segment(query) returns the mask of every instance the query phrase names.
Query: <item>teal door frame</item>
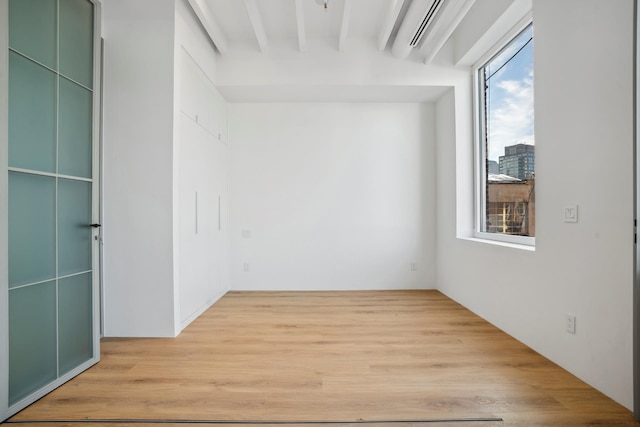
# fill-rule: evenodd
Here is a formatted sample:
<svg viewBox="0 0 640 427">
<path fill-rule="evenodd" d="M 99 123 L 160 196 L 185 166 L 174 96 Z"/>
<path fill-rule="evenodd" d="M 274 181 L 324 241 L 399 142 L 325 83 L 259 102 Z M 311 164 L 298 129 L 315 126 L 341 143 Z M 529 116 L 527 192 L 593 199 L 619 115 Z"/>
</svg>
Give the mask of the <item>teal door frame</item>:
<svg viewBox="0 0 640 427">
<path fill-rule="evenodd" d="M 92 274 L 91 293 L 92 323 L 91 327 L 93 357 L 21 400 L 9 406 L 9 280 L 8 269 L 9 247 L 8 183 L 9 179 L 8 142 L 9 90 L 9 0 L 0 0 L 0 422 L 13 415 L 98 362 L 100 358 L 100 319 L 101 315 L 100 292 L 100 265 L 101 231 L 99 227 L 92 230 L 91 237 L 92 256 L 91 261 Z M 93 28 L 93 69 L 92 98 L 92 166 L 93 172 L 91 177 L 92 199 L 92 223 L 100 223 L 101 168 L 100 147 L 101 63 L 101 0 L 88 0 L 94 5 Z"/>
</svg>

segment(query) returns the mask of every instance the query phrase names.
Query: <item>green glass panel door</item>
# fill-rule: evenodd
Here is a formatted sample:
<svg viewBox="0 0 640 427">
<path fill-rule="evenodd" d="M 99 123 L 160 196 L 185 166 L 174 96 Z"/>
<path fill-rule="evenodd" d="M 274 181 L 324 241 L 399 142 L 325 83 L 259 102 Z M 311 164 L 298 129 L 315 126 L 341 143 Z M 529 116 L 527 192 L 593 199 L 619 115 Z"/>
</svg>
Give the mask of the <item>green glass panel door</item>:
<svg viewBox="0 0 640 427">
<path fill-rule="evenodd" d="M 40 397 L 44 390 L 59 385 L 97 360 L 96 301 L 94 261 L 97 233 L 92 227 L 95 181 L 93 140 L 94 136 L 93 48 L 94 4 L 88 0 L 9 0 L 9 65 L 8 194 L 8 297 L 8 320 L 9 374 L 7 383 L 9 411 L 18 410 Z"/>
</svg>

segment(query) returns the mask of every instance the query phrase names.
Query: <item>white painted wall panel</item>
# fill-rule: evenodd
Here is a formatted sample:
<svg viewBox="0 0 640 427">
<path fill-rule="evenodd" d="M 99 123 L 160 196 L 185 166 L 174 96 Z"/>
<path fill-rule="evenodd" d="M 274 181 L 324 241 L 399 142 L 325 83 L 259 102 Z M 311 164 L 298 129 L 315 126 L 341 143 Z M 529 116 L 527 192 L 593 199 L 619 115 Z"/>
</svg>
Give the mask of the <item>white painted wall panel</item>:
<svg viewBox="0 0 640 427">
<path fill-rule="evenodd" d="M 223 210 L 227 208 L 228 190 L 227 181 L 227 146 L 212 131 L 215 121 L 215 89 L 187 53 L 183 51 L 181 97 L 182 113 L 179 123 L 178 154 L 179 208 L 178 213 L 179 235 L 178 244 L 181 329 L 228 290 L 227 267 L 228 259 L 227 218 L 222 218 Z M 196 116 L 203 119 L 196 122 Z"/>
<path fill-rule="evenodd" d="M 217 199 L 213 200 L 210 186 L 212 181 L 207 163 L 213 158 L 213 147 L 208 132 L 185 115 L 180 122 L 180 143 L 179 206 L 180 253 L 179 251 L 180 320 L 183 323 L 214 298 L 216 291 L 216 284 L 213 275 L 212 266 L 213 254 L 211 248 L 211 243 L 217 232 Z M 214 220 L 216 224 L 215 231 L 213 226 Z"/>
<path fill-rule="evenodd" d="M 430 288 L 435 285 L 435 238 L 433 114 L 432 107 L 418 104 L 230 104 L 232 224 L 231 231 L 232 289 L 272 290 L 276 289 L 297 290 L 385 289 Z M 416 262 L 417 270 L 411 271 L 410 264 Z"/>
<path fill-rule="evenodd" d="M 103 233 L 104 241 L 104 335 L 109 336 L 174 336 L 173 255 L 172 237 L 173 231 L 172 209 L 173 139 L 173 68 L 174 0 L 147 0 L 127 1 L 107 0 L 103 2 L 104 72 L 104 210 Z"/>
</svg>

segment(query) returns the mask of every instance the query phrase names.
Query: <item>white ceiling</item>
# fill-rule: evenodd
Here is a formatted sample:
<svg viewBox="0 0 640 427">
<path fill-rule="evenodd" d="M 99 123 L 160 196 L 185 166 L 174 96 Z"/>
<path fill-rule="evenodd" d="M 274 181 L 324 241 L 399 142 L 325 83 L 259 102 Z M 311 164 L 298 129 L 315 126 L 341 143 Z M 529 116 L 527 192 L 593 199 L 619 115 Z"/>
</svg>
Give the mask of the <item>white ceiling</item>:
<svg viewBox="0 0 640 427">
<path fill-rule="evenodd" d="M 529 8 L 530 0 L 443 0 L 418 44 L 410 48 L 409 41 L 432 5 L 441 0 L 327 0 L 327 8 L 322 7 L 325 0 L 187 0 L 191 6 L 219 53 L 218 67 L 222 77 L 217 86 L 227 100 L 235 102 L 429 102 L 438 98 L 450 87 L 440 81 L 425 81 L 420 75 L 443 67 L 453 69 L 463 63 L 451 52 L 466 52 L 486 41 L 479 29 L 474 35 L 470 30 L 460 38 L 466 45 L 463 50 L 451 42 L 459 28 L 479 27 L 480 17 L 486 20 L 480 25 L 485 32 L 498 17 L 520 3 Z M 354 78 L 358 73 L 370 80 Z"/>
<path fill-rule="evenodd" d="M 262 22 L 268 43 L 284 43 L 298 39 L 298 22 L 304 29 L 304 36 L 308 39 L 331 38 L 338 42 L 346 4 L 350 4 L 351 11 L 348 17 L 348 33 L 353 37 L 362 37 L 373 38 L 377 36 L 392 1 L 388 0 L 328 0 L 326 10 L 314 0 L 255 0 L 251 1 L 237 0 L 203 0 L 211 11 L 216 21 L 231 47 L 239 42 L 252 42 L 258 48 L 255 31 L 249 15 L 250 5 L 254 4 L 258 11 L 257 15 Z M 300 6 L 300 22 L 296 15 Z"/>
<path fill-rule="evenodd" d="M 286 45 L 302 52 L 308 51 L 309 40 L 333 40 L 336 49 L 341 51 L 353 40 L 368 40 L 381 51 L 389 48 L 395 39 L 399 28 L 406 26 L 408 33 L 414 34 L 421 20 L 434 4 L 441 4 L 418 48 L 421 52 L 422 59 L 432 59 L 434 51 L 438 51 L 476 0 L 242 0 L 189 0 L 219 51 L 224 55 L 247 45 L 253 45 L 254 50 L 267 53 L 275 47 Z"/>
</svg>

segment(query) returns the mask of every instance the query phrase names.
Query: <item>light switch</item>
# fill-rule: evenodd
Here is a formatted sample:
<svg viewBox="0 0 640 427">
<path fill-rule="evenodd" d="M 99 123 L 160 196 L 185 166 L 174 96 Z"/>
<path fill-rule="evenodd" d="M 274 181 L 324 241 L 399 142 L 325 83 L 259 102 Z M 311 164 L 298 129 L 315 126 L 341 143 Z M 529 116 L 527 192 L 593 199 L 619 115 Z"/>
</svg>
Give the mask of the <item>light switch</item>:
<svg viewBox="0 0 640 427">
<path fill-rule="evenodd" d="M 578 221 L 578 206 L 576 205 L 568 205 L 563 208 L 563 218 L 564 222 L 571 223 L 577 223 Z"/>
</svg>

